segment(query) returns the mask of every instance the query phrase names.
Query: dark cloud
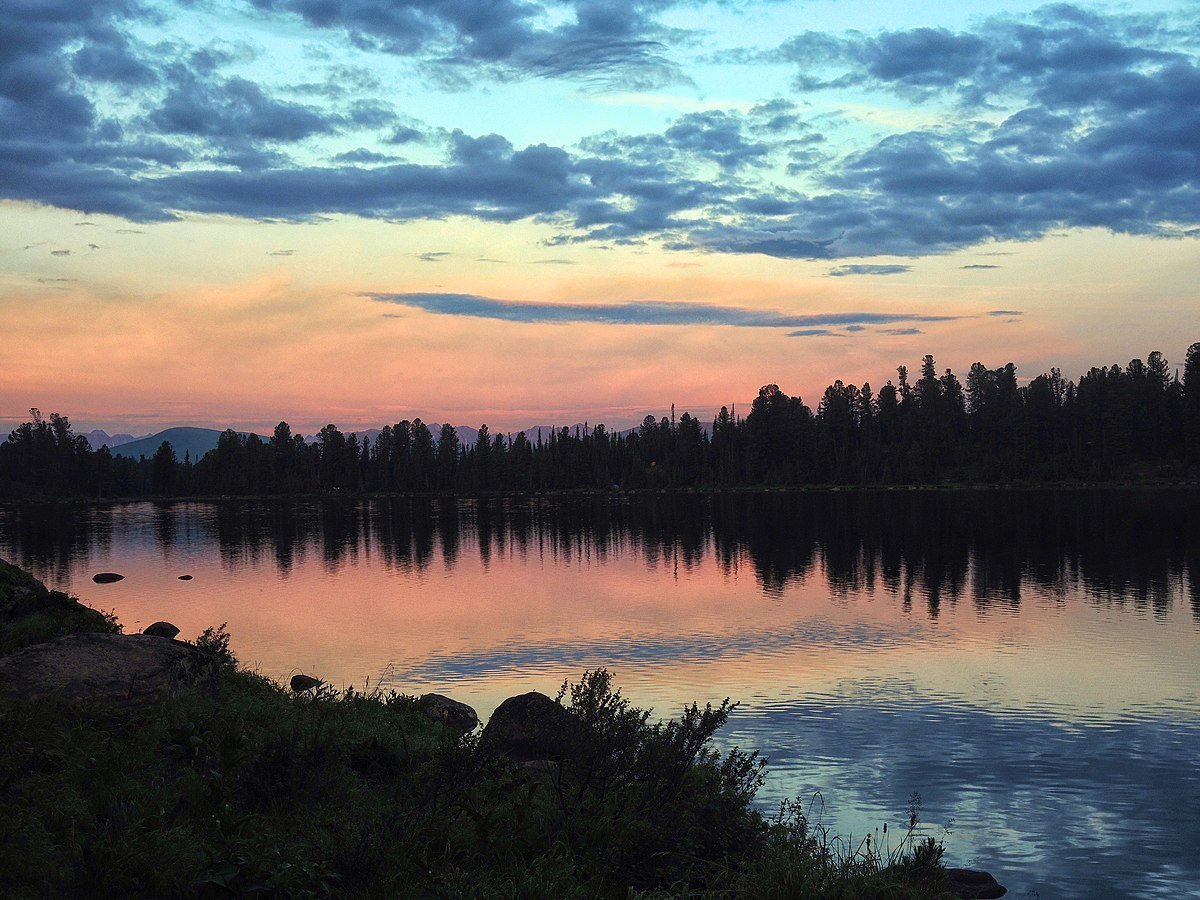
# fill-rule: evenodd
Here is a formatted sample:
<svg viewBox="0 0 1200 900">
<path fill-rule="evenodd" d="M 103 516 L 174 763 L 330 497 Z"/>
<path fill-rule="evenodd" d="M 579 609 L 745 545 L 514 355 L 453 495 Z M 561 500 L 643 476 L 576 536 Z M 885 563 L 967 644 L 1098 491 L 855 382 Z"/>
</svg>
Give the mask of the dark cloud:
<svg viewBox="0 0 1200 900">
<path fill-rule="evenodd" d="M 67 249 L 57 249 L 50 251 L 50 255 L 58 257 L 63 257 L 71 255 L 71 250 Z"/>
<path fill-rule="evenodd" d="M 422 140 L 423 136 L 422 132 L 410 126 L 400 125 L 394 129 L 390 136 L 386 140 L 387 143 L 400 145 L 414 142 Z"/>
<path fill-rule="evenodd" d="M 1014 317 L 1024 315 L 1023 311 L 1013 310 L 992 310 L 987 313 L 988 316 L 997 317 Z"/>
<path fill-rule="evenodd" d="M 569 0 L 555 5 L 568 14 L 560 21 L 547 25 L 547 6 L 520 0 L 494 0 L 485 4 L 470 0 L 441 0 L 437 3 L 409 0 L 381 3 L 374 0 L 250 0 L 260 10 L 297 16 L 314 28 L 340 30 L 358 47 L 421 59 L 426 74 L 445 87 L 468 86 L 482 75 L 503 79 L 526 77 L 572 78 L 606 86 L 652 87 L 683 79 L 677 66 L 667 58 L 665 42 L 674 33 L 657 22 L 656 13 L 677 3 L 630 0 Z"/>
<path fill-rule="evenodd" d="M 915 328 L 893 328 L 891 329 L 880 329 L 878 333 L 889 335 L 899 336 L 918 335 L 923 334 L 922 330 Z"/>
<path fill-rule="evenodd" d="M 143 9 L 132 0 L 48 0 L 0 7 L 0 197 L 154 222 L 189 213 L 215 213 L 267 220 L 304 220 L 337 213 L 397 221 L 463 216 L 503 223 L 529 218 L 553 230 L 548 246 L 590 241 L 598 247 L 656 242 L 669 249 L 827 260 L 944 253 L 993 241 L 1034 239 L 1075 227 L 1163 237 L 1200 236 L 1200 68 L 1187 38 L 1170 31 L 1168 20 L 1101 14 L 1059 4 L 1029 15 L 991 18 L 970 31 L 927 29 L 844 35 L 804 34 L 785 42 L 774 57 L 796 63 L 803 87 L 860 86 L 990 107 L 987 119 L 959 115 L 942 127 L 893 133 L 856 152 L 840 155 L 794 102 L 774 98 L 744 111 L 710 110 L 682 115 L 657 134 L 598 134 L 570 148 L 536 144 L 517 149 L 503 136 L 430 131 L 361 91 L 383 95 L 376 77 L 358 72 L 363 85 L 338 96 L 336 110 L 283 98 L 226 68 L 252 51 L 237 45 L 147 47 L 130 36 Z M 251 0 L 262 15 L 292 17 L 313 28 L 341 33 L 361 47 L 412 56 L 417 62 L 476 76 L 661 79 L 670 73 L 662 48 L 683 39 L 659 22 L 672 0 L 570 0 L 551 17 L 535 2 L 319 0 Z M 399 145 L 420 141 L 442 159 L 408 164 L 368 145 L 312 161 L 329 134 L 365 131 Z M 115 119 L 91 101 L 100 83 L 137 87 L 148 108 Z M 885 274 L 905 267 L 851 264 L 830 274 Z M 783 172 L 805 175 L 805 192 L 770 181 Z"/>
<path fill-rule="evenodd" d="M 417 254 L 417 258 L 424 262 L 439 262 L 445 257 L 452 255 L 449 251 L 429 251 Z"/>
<path fill-rule="evenodd" d="M 826 274 L 837 277 L 861 275 L 878 276 L 907 273 L 913 268 L 909 265 L 891 264 L 852 264 L 835 267 Z"/>
<path fill-rule="evenodd" d="M 364 295 L 375 301 L 413 308 L 436 314 L 482 318 L 525 323 L 595 323 L 625 325 L 719 325 L 741 327 L 804 328 L 858 324 L 877 324 L 950 321 L 957 317 L 862 312 L 794 314 L 776 310 L 760 310 L 694 302 L 670 301 L 629 301 L 612 304 L 580 303 L 551 303 L 505 300 L 466 294 L 442 293 L 371 293 Z"/>
<path fill-rule="evenodd" d="M 989 270 L 1002 268 L 1000 266 L 992 264 L 971 264 L 960 266 L 960 269 L 967 270 Z"/>
<path fill-rule="evenodd" d="M 1181 54 L 1160 48 L 1172 38 L 1164 16 L 1115 16 L 1066 4 L 1053 4 L 1025 16 L 991 16 L 971 32 L 955 32 L 942 28 L 920 28 L 869 35 L 857 32 L 840 35 L 812 32 L 800 34 L 782 43 L 774 58 L 796 62 L 800 68 L 796 86 L 801 90 L 862 86 L 884 88 L 921 98 L 937 92 L 951 92 L 973 106 L 1014 96 L 1031 95 L 1044 106 L 1080 106 L 1112 92 L 1127 75 L 1185 59 Z"/>
<path fill-rule="evenodd" d="M 334 162 L 346 164 L 371 164 L 396 162 L 400 159 L 393 155 L 376 152 L 361 147 L 354 150 L 336 154 L 333 158 Z"/>
<path fill-rule="evenodd" d="M 792 337 L 826 336 L 835 337 L 845 337 L 846 335 L 826 329 L 815 328 L 811 329 L 802 329 L 789 332 L 787 336 Z"/>
<path fill-rule="evenodd" d="M 149 117 L 154 127 L 163 133 L 199 136 L 223 142 L 252 140 L 297 141 L 318 134 L 329 133 L 335 129 L 335 122 L 314 108 L 269 97 L 257 84 L 238 77 L 217 81 L 208 81 L 197 78 L 189 71 L 176 69 L 171 87 L 161 105 Z"/>
<path fill-rule="evenodd" d="M 279 257 L 287 257 L 291 256 L 295 253 L 295 249 L 278 249 L 267 251 L 267 255 Z"/>
<path fill-rule="evenodd" d="M 116 29 L 110 26 L 97 26 L 91 30 L 89 42 L 76 51 L 71 58 L 71 66 L 74 73 L 82 79 L 111 83 L 132 89 L 143 88 L 158 81 L 158 74 L 155 68 L 140 58 L 128 39 Z"/>
<path fill-rule="evenodd" d="M 539 145 L 516 150 L 504 139 L 494 134 L 477 138 L 454 132 L 450 159 L 443 165 L 398 164 L 365 168 L 355 166 L 297 167 L 271 169 L 250 175 L 232 171 L 198 170 L 162 176 L 146 187 L 163 207 L 267 219 L 297 220 L 334 213 L 398 220 L 466 215 L 493 221 L 509 222 L 528 217 L 560 213 L 587 197 L 589 190 L 578 178 L 570 156 L 562 149 Z"/>
</svg>

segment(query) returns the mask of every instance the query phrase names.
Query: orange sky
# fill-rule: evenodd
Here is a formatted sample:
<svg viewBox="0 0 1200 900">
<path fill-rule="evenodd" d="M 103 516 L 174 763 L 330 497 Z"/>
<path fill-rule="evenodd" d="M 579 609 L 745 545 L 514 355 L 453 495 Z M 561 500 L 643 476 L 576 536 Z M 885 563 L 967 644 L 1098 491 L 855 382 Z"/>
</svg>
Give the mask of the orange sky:
<svg viewBox="0 0 1200 900">
<path fill-rule="evenodd" d="M 1092 364 L 1121 363 L 1160 348 L 1176 366 L 1200 331 L 1200 306 L 1193 302 L 1193 276 L 1200 268 L 1200 247 L 1194 243 L 1111 236 L 1096 230 L 926 259 L 911 272 L 886 277 L 832 278 L 829 263 L 627 248 L 605 251 L 544 247 L 538 225 L 485 225 L 452 221 L 400 225 L 343 218 L 314 226 L 199 218 L 131 230 L 121 221 L 6 202 L 0 205 L 4 233 L 44 246 L 27 251 L 5 246 L 1 270 L 0 419 L 18 420 L 31 405 L 69 415 L 77 425 L 145 433 L 179 423 L 268 431 L 281 417 L 306 432 L 332 421 L 344 427 L 369 427 L 415 417 L 503 429 L 586 420 L 628 425 L 676 406 L 707 418 L 722 404 L 747 405 L 762 384 L 773 381 L 815 406 L 825 385 L 836 379 L 879 386 L 903 363 L 914 369 L 927 351 L 962 374 L 977 359 L 996 366 L 1012 359 L 1027 378 L 1056 365 L 1072 378 Z M 789 328 L 507 322 L 433 313 L 371 302 L 362 292 L 452 291 L 507 300 L 616 303 L 633 300 L 679 300 L 799 314 L 856 311 L 956 316 L 956 321 L 921 323 L 918 335 L 890 335 L 877 328 L 846 336 L 788 337 Z M 982 258 L 1004 261 L 1001 269 L 968 271 L 960 268 Z M 432 246 L 457 248 L 429 263 L 419 255 Z M 986 316 L 995 309 L 1020 311 L 1020 317 Z M 71 255 L 37 253 L 59 245 Z"/>
</svg>

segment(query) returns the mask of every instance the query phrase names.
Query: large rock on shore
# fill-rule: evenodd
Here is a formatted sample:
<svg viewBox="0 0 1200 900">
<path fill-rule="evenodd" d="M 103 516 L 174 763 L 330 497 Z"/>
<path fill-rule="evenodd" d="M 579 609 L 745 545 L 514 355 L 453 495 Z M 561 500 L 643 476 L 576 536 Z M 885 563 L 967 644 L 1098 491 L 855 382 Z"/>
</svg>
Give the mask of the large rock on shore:
<svg viewBox="0 0 1200 900">
<path fill-rule="evenodd" d="M 435 721 L 453 730 L 465 733 L 473 730 L 478 726 L 479 720 L 476 711 L 469 705 L 440 694 L 428 693 L 418 699 L 418 708 Z"/>
<path fill-rule="evenodd" d="M 506 699 L 494 712 L 480 738 L 481 749 L 502 755 L 519 762 L 539 760 L 561 760 L 572 755 L 576 741 L 576 723 L 570 712 L 551 698 L 538 692 L 531 692 Z"/>
<path fill-rule="evenodd" d="M 58 698 L 74 701 L 94 702 L 119 708 L 136 708 L 192 690 L 214 691 L 217 679 L 217 664 L 211 655 L 193 645 L 152 636 L 87 633 L 70 635 L 19 650 L 0 660 L 0 690 L 21 699 Z"/>
<path fill-rule="evenodd" d="M 988 873 L 983 871 L 959 868 L 947 868 L 946 873 L 945 890 L 960 900 L 992 900 L 1003 897 L 1007 893 L 1007 889 Z"/>
</svg>

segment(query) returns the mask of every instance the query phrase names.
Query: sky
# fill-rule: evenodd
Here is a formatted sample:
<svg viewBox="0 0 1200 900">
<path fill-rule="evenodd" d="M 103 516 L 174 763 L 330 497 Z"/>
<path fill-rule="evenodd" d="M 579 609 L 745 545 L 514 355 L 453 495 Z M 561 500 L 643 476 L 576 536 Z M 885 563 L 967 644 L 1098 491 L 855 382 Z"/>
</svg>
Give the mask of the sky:
<svg viewBox="0 0 1200 900">
<path fill-rule="evenodd" d="M 330 422 L 356 430 L 415 417 L 502 430 L 586 421 L 626 427 L 672 406 L 709 419 L 722 404 L 747 409 L 761 384 L 774 383 L 815 407 L 833 379 L 877 387 L 930 352 L 943 369 L 1014 362 L 1025 380 L 1058 366 L 1067 377 L 1160 350 L 1177 366 L 1200 329 L 1200 2 L 1111 4 L 786 2 L 655 0 L 10 0 L 0 5 L 0 431 L 26 419 L 31 406 L 68 415 L 76 426 L 142 434 L 180 424 L 267 431 L 282 418 L 304 433 Z"/>
</svg>

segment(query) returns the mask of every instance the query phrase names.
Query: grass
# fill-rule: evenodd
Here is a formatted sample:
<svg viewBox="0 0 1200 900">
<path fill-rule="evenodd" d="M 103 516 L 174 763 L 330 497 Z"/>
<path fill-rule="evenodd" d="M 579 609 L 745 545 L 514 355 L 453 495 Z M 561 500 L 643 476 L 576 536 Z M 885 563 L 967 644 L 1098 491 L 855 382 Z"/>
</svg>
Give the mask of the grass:
<svg viewBox="0 0 1200 900">
<path fill-rule="evenodd" d="M 562 761 L 530 769 L 480 747 L 476 735 L 460 736 L 425 717 L 411 696 L 328 689 L 295 696 L 266 678 L 237 666 L 223 628 L 208 630 L 196 641 L 221 663 L 216 694 L 194 693 L 123 715 L 66 702 L 0 698 L 0 894 L 6 897 L 141 896 L 436 897 L 936 897 L 942 876 L 940 844 L 915 841 L 913 827 L 895 851 L 868 842 L 851 850 L 808 824 L 799 804 L 784 804 L 775 816 L 763 816 L 750 805 L 763 777 L 763 762 L 752 752 L 717 753 L 710 742 L 734 705 L 690 707 L 670 722 L 654 722 L 622 696 L 603 669 L 563 687 L 558 699 L 570 713 Z"/>
</svg>

